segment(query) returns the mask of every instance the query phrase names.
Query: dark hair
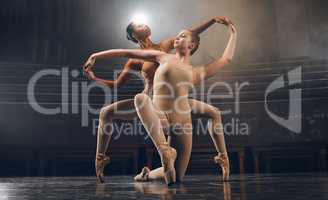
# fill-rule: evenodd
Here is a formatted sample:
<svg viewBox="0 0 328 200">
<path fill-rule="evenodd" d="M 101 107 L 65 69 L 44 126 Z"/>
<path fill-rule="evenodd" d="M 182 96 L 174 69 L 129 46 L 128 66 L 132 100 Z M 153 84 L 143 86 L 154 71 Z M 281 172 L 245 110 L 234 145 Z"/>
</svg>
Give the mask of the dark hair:
<svg viewBox="0 0 328 200">
<path fill-rule="evenodd" d="M 126 30 L 126 32 L 127 36 L 126 34 L 127 39 L 133 41 L 134 43 L 138 43 L 138 42 L 133 36 L 134 29 L 134 25 L 132 21 L 127 27 Z"/>
<path fill-rule="evenodd" d="M 198 48 L 200 43 L 200 39 L 199 35 L 193 34 L 192 35 L 192 39 L 195 46 L 194 47 L 191 51 L 190 54 L 192 55 L 196 52 Z"/>
</svg>

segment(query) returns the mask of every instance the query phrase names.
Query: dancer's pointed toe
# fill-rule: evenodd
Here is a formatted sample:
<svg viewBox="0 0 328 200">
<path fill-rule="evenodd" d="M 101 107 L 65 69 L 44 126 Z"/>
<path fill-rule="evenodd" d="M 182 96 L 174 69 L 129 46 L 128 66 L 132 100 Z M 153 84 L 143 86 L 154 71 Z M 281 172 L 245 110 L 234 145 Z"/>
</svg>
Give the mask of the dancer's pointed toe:
<svg viewBox="0 0 328 200">
<path fill-rule="evenodd" d="M 230 165 L 228 156 L 225 152 L 225 154 L 219 154 L 219 155 L 214 157 L 214 159 L 215 163 L 219 164 L 222 170 L 223 181 L 227 181 L 229 180 L 230 172 Z"/>
<path fill-rule="evenodd" d="M 110 158 L 104 154 L 98 154 L 96 157 L 95 166 L 97 179 L 99 183 L 103 183 L 105 182 L 104 169 L 106 165 L 110 163 Z"/>
<path fill-rule="evenodd" d="M 148 167 L 144 167 L 140 173 L 134 177 L 134 180 L 138 182 L 144 182 L 149 181 L 149 177 L 150 169 Z"/>
<path fill-rule="evenodd" d="M 167 185 L 171 185 L 175 183 L 176 181 L 176 172 L 174 166 L 175 161 L 177 156 L 177 153 L 175 149 L 167 145 L 162 145 L 159 152 L 160 152 L 161 160 L 164 171 L 164 178 Z"/>
</svg>

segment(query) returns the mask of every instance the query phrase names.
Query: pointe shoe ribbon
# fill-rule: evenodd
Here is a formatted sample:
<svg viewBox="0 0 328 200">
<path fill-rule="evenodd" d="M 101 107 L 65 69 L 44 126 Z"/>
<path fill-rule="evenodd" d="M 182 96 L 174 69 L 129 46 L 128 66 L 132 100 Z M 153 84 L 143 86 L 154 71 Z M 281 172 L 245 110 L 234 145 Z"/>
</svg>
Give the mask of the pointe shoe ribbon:
<svg viewBox="0 0 328 200">
<path fill-rule="evenodd" d="M 110 157 L 109 157 L 104 154 L 98 154 L 96 157 L 96 161 L 95 165 L 96 171 L 96 175 L 99 182 L 102 183 L 104 182 L 104 172 L 103 172 L 106 165 L 110 163 Z"/>
</svg>

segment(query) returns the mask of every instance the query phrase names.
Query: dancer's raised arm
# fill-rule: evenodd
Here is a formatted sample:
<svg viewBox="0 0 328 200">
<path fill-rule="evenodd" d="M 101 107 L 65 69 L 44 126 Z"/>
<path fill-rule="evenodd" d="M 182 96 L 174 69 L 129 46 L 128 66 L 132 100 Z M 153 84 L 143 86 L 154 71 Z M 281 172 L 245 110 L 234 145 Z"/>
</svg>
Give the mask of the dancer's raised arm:
<svg viewBox="0 0 328 200">
<path fill-rule="evenodd" d="M 214 75 L 224 66 L 230 63 L 231 62 L 235 52 L 235 50 L 237 39 L 237 32 L 234 26 L 230 21 L 228 25 L 230 36 L 228 43 L 222 56 L 216 60 L 215 60 L 204 66 L 200 67 L 194 68 L 193 73 L 194 84 L 196 84 L 203 80 L 204 80 Z"/>
<path fill-rule="evenodd" d="M 211 26 L 216 23 L 218 23 L 228 25 L 228 21 L 229 22 L 225 17 L 221 16 L 217 16 L 208 20 L 197 26 L 193 27 L 189 29 L 187 29 L 193 33 L 193 34 L 198 35 L 199 35 L 205 31 Z M 162 46 L 166 49 L 173 49 L 174 47 L 173 48 L 174 41 L 176 37 L 171 37 L 167 39 L 166 39 L 161 42 Z"/>
<path fill-rule="evenodd" d="M 229 22 L 226 17 L 221 16 L 218 16 L 214 17 L 207 21 L 197 26 L 190 29 L 190 31 L 194 34 L 198 35 L 205 31 L 211 26 L 216 23 L 218 23 L 228 25 Z"/>
</svg>

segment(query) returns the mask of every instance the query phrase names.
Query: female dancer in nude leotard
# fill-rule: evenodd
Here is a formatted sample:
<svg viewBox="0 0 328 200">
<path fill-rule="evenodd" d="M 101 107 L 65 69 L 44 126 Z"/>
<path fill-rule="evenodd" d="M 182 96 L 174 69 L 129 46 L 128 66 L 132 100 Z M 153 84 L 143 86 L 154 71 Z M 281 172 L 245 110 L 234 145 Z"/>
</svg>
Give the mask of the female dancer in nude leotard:
<svg viewBox="0 0 328 200">
<path fill-rule="evenodd" d="M 136 112 L 118 112 L 127 109 L 132 110 L 134 109 L 133 100 L 123 100 L 105 107 L 101 110 L 100 117 L 100 122 L 98 130 L 98 138 L 96 162 L 96 170 L 99 181 L 103 182 L 103 170 L 109 159 L 105 154 L 111 135 L 111 130 L 104 130 L 105 127 L 109 129 L 113 119 L 132 119 L 136 116 Z M 229 174 L 229 165 L 222 127 L 221 117 L 218 109 L 202 102 L 190 99 L 189 103 L 193 112 L 209 116 L 211 118 L 209 124 L 210 129 L 209 129 L 216 148 L 218 152 L 218 156 L 215 157 L 216 162 L 219 163 L 223 170 L 223 179 L 227 181 Z M 86 72 L 90 79 L 109 86 L 119 86 L 126 82 L 129 78 L 129 72 L 131 69 L 140 70 L 143 75 L 144 75 L 146 83 L 144 91 L 146 93 L 150 91 L 152 86 L 152 80 L 157 66 L 156 63 L 150 62 L 145 62 L 131 58 L 124 67 L 123 71 L 116 80 L 106 80 L 96 77 L 89 67 Z M 132 23 L 127 27 L 128 38 L 139 43 L 141 48 L 146 49 L 155 49 L 167 52 L 173 48 L 173 43 L 174 39 L 170 38 L 161 42 L 158 45 L 151 42 L 150 37 L 150 29 L 145 25 Z M 145 167 L 140 175 L 135 178 L 138 181 L 142 181 L 156 179 L 163 176 L 162 169 L 160 168 L 151 172 L 148 168 Z M 222 17 L 215 17 L 198 27 L 190 30 L 197 35 L 207 29 L 208 27 L 216 22 L 222 23 Z M 182 160 L 189 160 L 190 153 L 182 156 L 187 157 Z M 221 127 L 221 128 L 214 130 L 214 127 Z M 198 48 L 194 48 L 193 52 Z"/>
</svg>

